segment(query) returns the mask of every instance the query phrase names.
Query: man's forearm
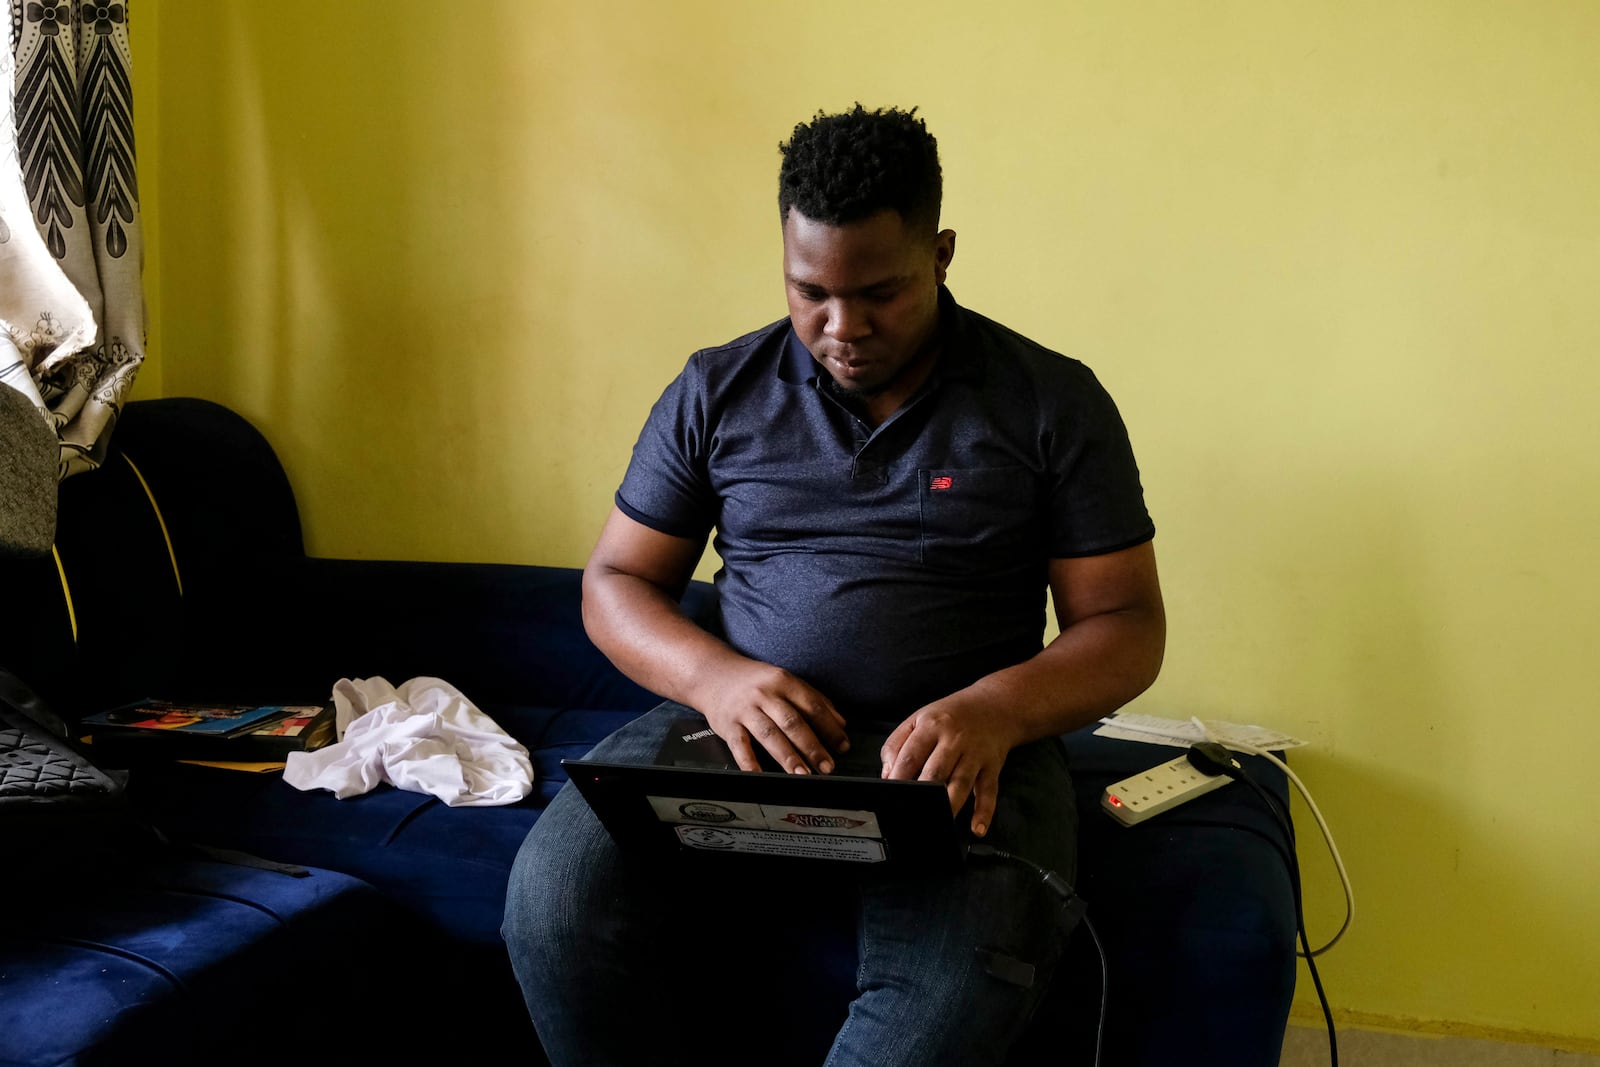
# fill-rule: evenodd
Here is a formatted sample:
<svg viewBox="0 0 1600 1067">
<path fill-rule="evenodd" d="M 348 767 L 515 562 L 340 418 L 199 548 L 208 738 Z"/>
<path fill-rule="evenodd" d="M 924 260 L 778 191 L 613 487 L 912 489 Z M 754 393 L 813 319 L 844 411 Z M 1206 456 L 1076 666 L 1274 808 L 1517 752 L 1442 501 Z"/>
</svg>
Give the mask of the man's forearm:
<svg viewBox="0 0 1600 1067">
<path fill-rule="evenodd" d="M 1071 625 L 1037 655 L 1021 663 L 986 676 L 940 702 L 970 708 L 991 719 L 1013 746 L 1078 729 L 1123 706 L 1150 686 L 1159 672 L 1165 647 L 1165 623 L 1160 611 L 1131 610 L 1092 616 Z"/>
<path fill-rule="evenodd" d="M 660 587 L 644 579 L 602 567 L 592 567 L 584 574 L 582 609 L 583 623 L 592 642 L 629 678 L 659 696 L 693 707 L 697 706 L 697 687 L 743 657 L 684 615 L 676 600 Z"/>
</svg>

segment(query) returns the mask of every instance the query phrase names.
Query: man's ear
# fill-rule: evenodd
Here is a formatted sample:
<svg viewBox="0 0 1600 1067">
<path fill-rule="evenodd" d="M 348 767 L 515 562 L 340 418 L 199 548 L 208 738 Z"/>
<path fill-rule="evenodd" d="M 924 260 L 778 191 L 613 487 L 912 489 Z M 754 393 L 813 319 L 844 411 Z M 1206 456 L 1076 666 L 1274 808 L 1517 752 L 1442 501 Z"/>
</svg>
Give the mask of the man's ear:
<svg viewBox="0 0 1600 1067">
<path fill-rule="evenodd" d="M 940 285 L 944 284 L 949 266 L 954 257 L 957 233 L 949 228 L 941 231 L 936 235 L 934 250 L 936 283 Z"/>
</svg>

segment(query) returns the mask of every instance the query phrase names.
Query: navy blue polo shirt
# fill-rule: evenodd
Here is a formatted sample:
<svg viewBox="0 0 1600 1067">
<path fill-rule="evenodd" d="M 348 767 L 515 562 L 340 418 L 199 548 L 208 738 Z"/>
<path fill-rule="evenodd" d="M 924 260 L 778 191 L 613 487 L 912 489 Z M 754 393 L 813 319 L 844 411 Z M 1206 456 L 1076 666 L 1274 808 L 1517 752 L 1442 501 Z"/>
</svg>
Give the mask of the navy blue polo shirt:
<svg viewBox="0 0 1600 1067">
<path fill-rule="evenodd" d="M 702 541 L 712 529 L 722 566 L 716 577 L 722 635 L 743 654 L 786 668 L 825 693 L 848 719 L 899 721 L 918 708 L 1041 650 L 1049 559 L 1108 553 L 1149 541 L 1154 535 L 1126 431 L 1113 402 L 1089 369 L 955 303 L 941 291 L 939 361 L 924 388 L 874 430 L 842 400 L 785 319 L 721 347 L 698 351 L 653 407 L 615 501 L 624 514 L 660 532 Z"/>
</svg>

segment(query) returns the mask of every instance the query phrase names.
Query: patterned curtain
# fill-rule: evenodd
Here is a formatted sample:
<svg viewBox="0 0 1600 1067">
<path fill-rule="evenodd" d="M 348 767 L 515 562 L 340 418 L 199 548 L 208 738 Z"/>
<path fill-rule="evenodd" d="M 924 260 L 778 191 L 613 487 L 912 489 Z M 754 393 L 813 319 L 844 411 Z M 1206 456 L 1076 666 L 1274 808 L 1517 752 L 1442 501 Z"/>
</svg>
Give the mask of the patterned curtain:
<svg viewBox="0 0 1600 1067">
<path fill-rule="evenodd" d="M 60 477 L 97 467 L 144 353 L 145 317 L 141 278 L 143 252 L 134 153 L 127 4 L 81 0 L 10 0 L 6 47 L 0 54 L 0 384 L 23 392 L 52 424 L 61 443 Z"/>
</svg>

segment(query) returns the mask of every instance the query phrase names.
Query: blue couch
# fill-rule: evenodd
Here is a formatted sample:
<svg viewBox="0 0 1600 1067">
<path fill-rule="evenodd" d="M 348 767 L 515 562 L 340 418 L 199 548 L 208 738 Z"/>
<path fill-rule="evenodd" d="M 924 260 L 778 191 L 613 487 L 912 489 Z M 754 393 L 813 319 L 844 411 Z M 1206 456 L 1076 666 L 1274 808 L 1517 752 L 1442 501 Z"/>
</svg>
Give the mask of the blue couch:
<svg viewBox="0 0 1600 1067">
<path fill-rule="evenodd" d="M 209 401 L 173 398 L 127 405 L 103 469 L 63 484 L 55 558 L 0 566 L 0 660 L 69 719 L 137 697 L 323 702 L 338 678 L 439 676 L 457 686 L 532 752 L 539 780 L 534 796 L 512 807 L 460 809 L 388 787 L 345 801 L 292 789 L 277 776 L 171 763 L 131 767 L 128 797 L 174 843 L 135 863 L 35 895 L 0 923 L 0 1065 L 250 1062 L 252 1058 L 330 1063 L 387 1051 L 406 1061 L 508 1046 L 540 1059 L 498 932 L 508 871 L 518 846 L 564 778 L 558 760 L 577 755 L 656 699 L 617 673 L 586 639 L 580 620 L 577 568 L 319 559 L 305 556 L 293 493 L 268 443 L 241 417 Z M 1232 785 L 1131 830 L 1097 810 L 1105 784 L 1170 758 L 1171 750 L 1093 737 L 1086 731 L 1063 738 L 1075 770 L 1081 815 L 1079 887 L 1108 955 L 1103 1063 L 1127 1067 L 1181 1062 L 1275 1066 L 1295 980 L 1293 896 L 1277 827 L 1250 792 Z M 1101 957 L 1080 934 L 1014 1062 L 1092 1062 L 1102 998 Z M 815 1062 L 849 997 L 852 942 L 840 923 L 820 916 L 813 929 L 793 931 L 802 988 L 817 990 L 814 1015 L 787 1041 L 763 1041 L 771 1062 Z M 183 848 L 191 841 L 303 866 L 304 878 L 217 860 Z M 1262 761 L 1251 770 L 1286 802 L 1284 777 Z M 686 604 L 703 611 L 711 590 L 697 582 Z"/>
</svg>

